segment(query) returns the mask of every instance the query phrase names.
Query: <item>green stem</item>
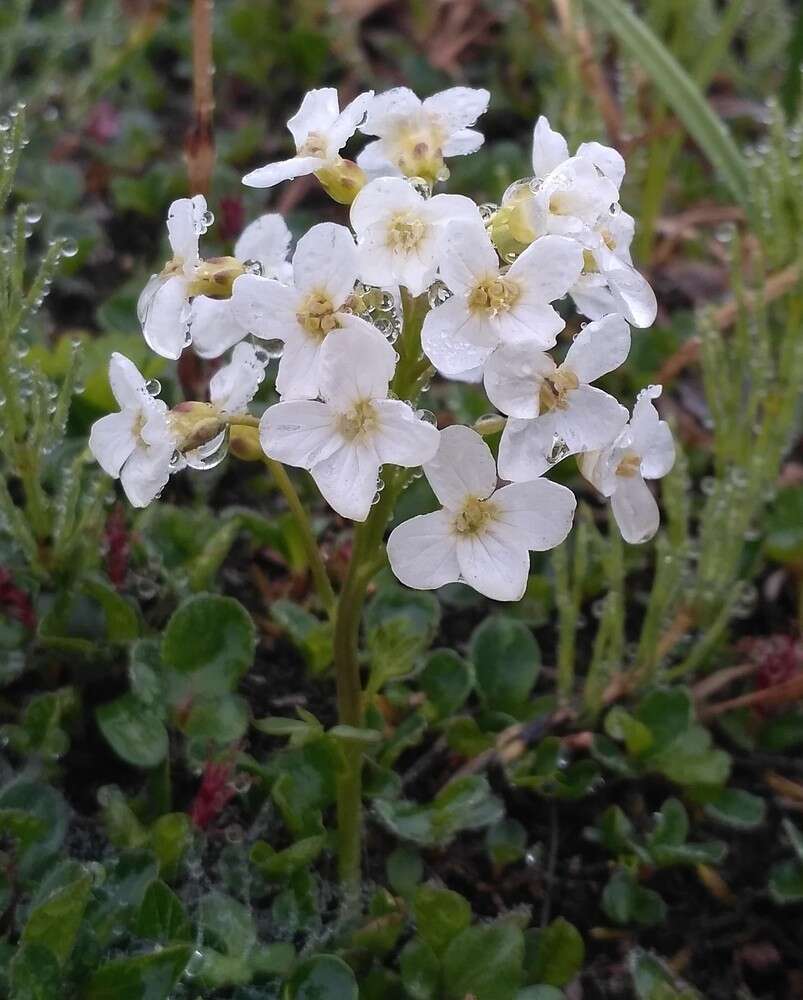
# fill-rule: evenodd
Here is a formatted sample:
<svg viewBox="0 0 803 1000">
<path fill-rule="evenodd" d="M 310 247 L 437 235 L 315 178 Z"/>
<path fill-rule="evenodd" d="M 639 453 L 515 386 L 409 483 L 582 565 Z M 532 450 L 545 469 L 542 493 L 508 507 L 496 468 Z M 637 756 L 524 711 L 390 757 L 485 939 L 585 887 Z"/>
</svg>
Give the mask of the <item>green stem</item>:
<svg viewBox="0 0 803 1000">
<path fill-rule="evenodd" d="M 336 610 L 336 598 L 317 544 L 309 519 L 291 480 L 282 464 L 266 456 L 264 461 L 272 476 L 277 487 L 283 495 L 300 531 L 311 574 L 319 597 L 330 619 L 334 618 Z"/>
</svg>

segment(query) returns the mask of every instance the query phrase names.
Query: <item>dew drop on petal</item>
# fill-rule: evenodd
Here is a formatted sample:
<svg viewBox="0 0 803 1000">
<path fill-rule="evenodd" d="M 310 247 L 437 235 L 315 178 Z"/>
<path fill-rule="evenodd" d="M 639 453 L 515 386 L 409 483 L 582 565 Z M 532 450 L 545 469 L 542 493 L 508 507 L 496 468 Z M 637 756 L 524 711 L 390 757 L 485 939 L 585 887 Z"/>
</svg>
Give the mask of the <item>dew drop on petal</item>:
<svg viewBox="0 0 803 1000">
<path fill-rule="evenodd" d="M 425 409 L 419 409 L 415 411 L 415 416 L 422 421 L 433 426 L 437 426 L 437 417 L 432 411 Z"/>
<path fill-rule="evenodd" d="M 247 273 L 257 276 L 262 276 L 264 272 L 263 265 L 259 260 L 253 259 L 248 259 L 243 262 L 243 267 Z"/>
<path fill-rule="evenodd" d="M 146 381 L 145 387 L 148 393 L 152 396 L 157 396 L 160 394 L 162 387 L 160 381 L 155 378 Z"/>
<path fill-rule="evenodd" d="M 217 435 L 208 442 L 196 449 L 186 452 L 184 456 L 188 467 L 198 470 L 209 470 L 221 464 L 227 456 L 229 448 L 229 427 L 227 426 Z"/>
<path fill-rule="evenodd" d="M 482 219 L 486 222 L 492 218 L 498 210 L 498 205 L 494 203 L 484 203 L 479 206 L 479 212 Z"/>
<path fill-rule="evenodd" d="M 548 464 L 553 465 L 560 461 L 569 454 L 569 448 L 565 441 L 557 435 L 553 435 L 553 438 L 550 450 L 546 457 Z"/>
<path fill-rule="evenodd" d="M 264 341 L 263 353 L 266 355 L 268 360 L 281 358 L 283 354 L 285 346 L 283 340 L 274 338 Z"/>
<path fill-rule="evenodd" d="M 432 191 L 431 183 L 425 178 L 419 176 L 409 177 L 408 179 L 411 186 L 424 198 L 430 198 Z"/>
</svg>

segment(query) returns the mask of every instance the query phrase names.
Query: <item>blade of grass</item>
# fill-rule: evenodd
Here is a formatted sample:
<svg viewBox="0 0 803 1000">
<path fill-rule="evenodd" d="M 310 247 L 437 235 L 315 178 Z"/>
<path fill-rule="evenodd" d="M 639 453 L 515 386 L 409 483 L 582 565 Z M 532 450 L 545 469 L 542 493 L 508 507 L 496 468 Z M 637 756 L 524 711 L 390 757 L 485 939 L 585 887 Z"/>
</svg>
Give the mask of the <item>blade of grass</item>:
<svg viewBox="0 0 803 1000">
<path fill-rule="evenodd" d="M 748 175 L 745 160 L 724 123 L 714 112 L 700 88 L 667 48 L 641 19 L 621 0 L 585 0 L 620 42 L 640 64 L 689 133 L 704 153 L 738 202 L 750 209 Z"/>
</svg>

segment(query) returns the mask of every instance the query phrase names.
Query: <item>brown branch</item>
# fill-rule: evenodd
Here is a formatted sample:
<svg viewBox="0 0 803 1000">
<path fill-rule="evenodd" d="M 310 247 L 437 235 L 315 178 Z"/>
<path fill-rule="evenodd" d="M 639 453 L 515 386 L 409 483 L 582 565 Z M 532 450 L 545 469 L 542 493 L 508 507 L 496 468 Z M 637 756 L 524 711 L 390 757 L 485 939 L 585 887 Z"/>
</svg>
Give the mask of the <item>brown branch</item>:
<svg viewBox="0 0 803 1000">
<path fill-rule="evenodd" d="M 185 155 L 187 164 L 190 194 L 208 194 L 215 161 L 215 153 L 212 120 L 214 105 L 213 80 L 213 18 L 214 0 L 193 0 L 192 23 L 193 107 L 193 121 L 185 140 Z"/>
<path fill-rule="evenodd" d="M 772 706 L 785 705 L 803 699 L 803 673 L 781 684 L 752 692 L 721 702 L 701 708 L 699 712 L 700 719 L 704 720 L 741 707 Z"/>
</svg>

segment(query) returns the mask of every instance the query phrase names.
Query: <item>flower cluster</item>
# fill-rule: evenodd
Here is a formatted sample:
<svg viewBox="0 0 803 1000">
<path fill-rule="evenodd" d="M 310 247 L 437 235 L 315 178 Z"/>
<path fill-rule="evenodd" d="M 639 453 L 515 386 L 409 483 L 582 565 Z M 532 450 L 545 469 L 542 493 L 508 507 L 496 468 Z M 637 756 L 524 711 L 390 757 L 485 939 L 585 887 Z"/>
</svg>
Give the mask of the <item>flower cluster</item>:
<svg viewBox="0 0 803 1000">
<path fill-rule="evenodd" d="M 297 155 L 250 172 L 243 183 L 259 188 L 313 173 L 334 201 L 349 206 L 349 224 L 318 223 L 299 239 L 289 261 L 290 233 L 280 215 L 264 215 L 245 229 L 230 256 L 202 258 L 199 241 L 214 220 L 201 196 L 172 203 L 167 220 L 171 257 L 139 297 L 139 316 L 146 341 L 157 354 L 176 360 L 188 347 L 207 360 L 232 354 L 210 379 L 208 401 L 183 403 L 170 411 L 128 359 L 112 355 L 109 378 L 121 411 L 100 419 L 91 432 L 90 446 L 104 470 L 120 479 L 130 502 L 141 507 L 152 501 L 177 469 L 214 465 L 232 425 L 257 423 L 247 412 L 272 358 L 279 358 L 274 382 L 280 400 L 266 407 L 259 421 L 259 444 L 267 458 L 309 471 L 324 498 L 340 516 L 363 522 L 389 479 L 402 490 L 419 466 L 443 508 L 396 526 L 388 541 L 389 564 L 402 583 L 428 589 L 460 581 L 497 600 L 518 600 L 525 590 L 530 551 L 550 549 L 567 537 L 576 505 L 573 493 L 543 476 L 566 456 L 577 455 L 581 474 L 606 498 L 626 541 L 642 542 L 658 530 L 658 507 L 645 480 L 665 476 L 675 459 L 671 434 L 653 406 L 661 386 L 642 390 L 631 413 L 594 382 L 623 365 L 629 353 L 632 327 L 647 327 L 656 317 L 656 297 L 629 257 L 635 221 L 618 206 L 625 165 L 616 150 L 585 142 L 570 156 L 566 142 L 542 116 L 533 129 L 532 176 L 513 183 L 497 205 L 478 206 L 466 196 L 432 192 L 449 174 L 446 160 L 478 150 L 484 137 L 472 127 L 488 107 L 488 91 L 455 87 L 421 101 L 408 88 L 359 95 L 341 111 L 334 89 L 311 90 L 288 123 Z M 441 377 L 482 383 L 502 429 L 496 460 L 477 429 L 453 425 L 439 431 L 426 411 L 415 410 L 416 399 L 436 371 Z M 552 356 L 567 322 L 555 304 L 569 295 L 585 320 L 566 349 Z M 357 131 L 373 137 L 354 162 L 341 154 Z"/>
</svg>

